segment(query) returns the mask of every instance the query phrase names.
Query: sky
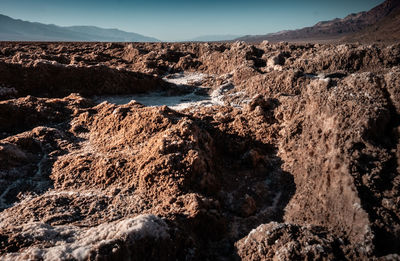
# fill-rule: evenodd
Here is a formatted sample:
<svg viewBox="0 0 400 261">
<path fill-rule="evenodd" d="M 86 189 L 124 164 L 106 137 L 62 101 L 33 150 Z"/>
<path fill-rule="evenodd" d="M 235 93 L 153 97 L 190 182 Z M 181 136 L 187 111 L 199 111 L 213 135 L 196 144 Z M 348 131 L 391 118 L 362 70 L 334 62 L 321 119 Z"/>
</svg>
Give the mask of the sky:
<svg viewBox="0 0 400 261">
<path fill-rule="evenodd" d="M 117 28 L 125 31 L 132 32 L 154 37 L 164 41 L 174 41 L 187 40 L 204 35 L 232 35 L 265 34 L 283 30 L 296 29 L 313 25 L 318 22 L 338 18 L 342 18 L 351 13 L 366 11 L 383 2 L 383 0 L 338 0 L 334 1 L 322 0 L 220 0 L 102 0 L 0 0 L 0 14 L 23 20 L 63 26 L 80 25 L 92 25 L 107 28 Z"/>
</svg>

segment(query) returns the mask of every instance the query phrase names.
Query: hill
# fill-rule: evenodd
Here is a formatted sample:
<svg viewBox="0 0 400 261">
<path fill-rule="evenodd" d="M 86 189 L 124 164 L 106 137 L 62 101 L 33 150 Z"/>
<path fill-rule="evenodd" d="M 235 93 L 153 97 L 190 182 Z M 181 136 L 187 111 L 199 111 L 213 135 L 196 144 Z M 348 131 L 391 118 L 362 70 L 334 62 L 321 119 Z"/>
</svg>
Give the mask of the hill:
<svg viewBox="0 0 400 261">
<path fill-rule="evenodd" d="M 5 41 L 85 41 L 108 42 L 158 42 L 158 39 L 141 35 L 136 33 L 127 32 L 116 29 L 106 29 L 93 26 L 79 26 L 63 27 L 55 25 L 24 21 L 6 16 L 0 14 L 0 40 Z"/>
<path fill-rule="evenodd" d="M 369 11 L 349 15 L 342 19 L 337 18 L 329 21 L 323 21 L 318 23 L 313 26 L 295 30 L 282 31 L 264 35 L 249 35 L 235 39 L 250 42 L 257 42 L 267 40 L 272 42 L 287 41 L 292 42 L 315 41 L 345 40 L 350 41 L 355 40 L 370 41 L 374 41 L 375 39 L 395 41 L 400 39 L 399 26 L 400 0 L 388 0 Z M 370 35 L 371 31 L 374 34 Z"/>
</svg>

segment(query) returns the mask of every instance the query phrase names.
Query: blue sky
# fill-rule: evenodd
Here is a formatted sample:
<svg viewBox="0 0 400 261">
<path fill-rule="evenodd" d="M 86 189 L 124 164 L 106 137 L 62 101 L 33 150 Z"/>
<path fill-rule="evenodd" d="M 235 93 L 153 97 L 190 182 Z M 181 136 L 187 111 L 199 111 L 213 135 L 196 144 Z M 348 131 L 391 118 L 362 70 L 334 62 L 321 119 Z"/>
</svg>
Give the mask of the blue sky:
<svg viewBox="0 0 400 261">
<path fill-rule="evenodd" d="M 337 17 L 342 18 L 348 14 L 368 10 L 384 1 L 382 0 L 343 0 L 329 1 L 305 0 L 301 1 L 297 0 L 247 0 L 242 1 L 232 0 L 195 0 L 171 0 L 167 1 L 155 0 L 70 0 L 0 0 L 0 13 L 5 15 L 24 20 L 67 26 L 72 25 L 93 25 L 108 28 L 116 28 L 158 38 L 167 41 L 175 41 L 189 39 L 202 35 L 227 34 L 241 35 L 250 34 L 263 34 L 290 29 L 295 29 L 315 24 L 319 21 L 332 19 Z"/>
</svg>

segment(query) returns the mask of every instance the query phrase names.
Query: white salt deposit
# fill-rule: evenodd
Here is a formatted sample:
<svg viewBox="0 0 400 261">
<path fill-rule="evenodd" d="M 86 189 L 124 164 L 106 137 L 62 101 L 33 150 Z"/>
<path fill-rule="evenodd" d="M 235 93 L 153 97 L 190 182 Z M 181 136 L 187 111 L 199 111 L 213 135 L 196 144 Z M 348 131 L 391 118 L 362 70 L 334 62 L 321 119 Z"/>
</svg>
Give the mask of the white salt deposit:
<svg viewBox="0 0 400 261">
<path fill-rule="evenodd" d="M 178 85 L 196 85 L 201 84 L 202 81 L 208 76 L 207 74 L 199 73 L 179 73 L 175 74 L 171 74 L 164 77 L 163 79 L 168 82 Z"/>
<path fill-rule="evenodd" d="M 45 243 L 46 247 L 32 246 L 23 250 L 18 253 L 10 253 L 0 258 L 2 260 L 72 260 L 88 260 L 89 254 L 99 246 L 110 243 L 114 240 L 120 239 L 128 244 L 136 244 L 134 242 L 143 238 L 160 239 L 169 237 L 167 224 L 161 219 L 153 215 L 141 215 L 136 217 L 117 222 L 102 224 L 96 227 L 87 229 L 74 226 L 65 226 L 55 227 L 39 222 L 22 225 L 22 235 L 33 240 Z M 52 246 L 48 247 L 49 242 Z"/>
<path fill-rule="evenodd" d="M 305 76 L 310 78 L 312 79 L 316 79 L 322 81 L 328 81 L 331 79 L 328 77 L 326 77 L 326 75 L 322 73 L 318 74 L 305 74 Z"/>
<path fill-rule="evenodd" d="M 21 177 L 12 182 L 9 186 L 8 184 L 7 188 L 0 194 L 0 209 L 5 209 L 10 207 L 14 204 L 7 203 L 6 199 L 8 195 L 9 192 L 19 187 L 28 185 L 31 186 L 33 191 L 36 192 L 43 191 L 47 189 L 49 187 L 50 183 L 47 179 L 43 177 L 42 172 L 43 165 L 46 161 L 47 159 L 47 155 L 43 155 L 41 159 L 37 164 L 37 170 L 33 177 Z M 17 151 L 20 149 L 18 149 L 13 152 L 17 153 L 24 153 L 21 151 Z M 25 155 L 21 154 L 22 158 Z"/>
<path fill-rule="evenodd" d="M 175 110 L 182 110 L 190 107 L 205 106 L 222 105 L 225 103 L 221 100 L 230 85 L 223 85 L 216 89 L 209 95 L 200 95 L 194 92 L 188 94 L 172 96 L 162 92 L 154 92 L 145 94 L 129 95 L 116 95 L 95 97 L 95 101 L 99 103 L 106 101 L 111 103 L 120 105 L 129 103 L 131 101 L 136 101 L 146 106 L 161 106 L 165 105 Z M 163 78 L 166 81 L 180 86 L 187 85 L 200 85 L 206 76 L 208 75 L 200 73 L 180 73 L 169 75 Z M 202 88 L 201 85 L 197 88 Z"/>
<path fill-rule="evenodd" d="M 194 93 L 190 93 L 185 95 L 175 96 L 168 96 L 164 93 L 160 92 L 155 92 L 151 93 L 132 95 L 123 95 L 103 96 L 96 98 L 95 97 L 95 101 L 100 103 L 106 101 L 117 105 L 126 104 L 134 100 L 146 106 L 161 106 L 165 105 L 173 109 L 177 110 L 181 110 L 189 107 L 198 105 L 200 103 L 210 103 L 212 102 L 209 96 L 198 95 Z"/>
</svg>

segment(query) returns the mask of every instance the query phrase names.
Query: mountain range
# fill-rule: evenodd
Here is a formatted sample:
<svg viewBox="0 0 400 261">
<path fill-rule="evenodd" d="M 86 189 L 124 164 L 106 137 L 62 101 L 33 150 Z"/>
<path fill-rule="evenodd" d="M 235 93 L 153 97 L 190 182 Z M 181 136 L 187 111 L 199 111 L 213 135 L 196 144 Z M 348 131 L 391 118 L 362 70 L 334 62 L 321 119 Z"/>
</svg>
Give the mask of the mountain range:
<svg viewBox="0 0 400 261">
<path fill-rule="evenodd" d="M 233 40 L 242 36 L 238 35 L 224 34 L 222 35 L 205 35 L 201 36 L 186 40 L 188 42 L 205 42 L 222 41 L 226 41 Z"/>
<path fill-rule="evenodd" d="M 0 40 L 5 41 L 88 41 L 111 42 L 158 42 L 158 39 L 116 29 L 106 29 L 93 26 L 74 26 L 64 27 L 55 25 L 24 21 L 16 19 L 0 14 Z"/>
<path fill-rule="evenodd" d="M 387 0 L 369 11 L 351 14 L 342 19 L 337 18 L 329 21 L 323 21 L 318 23 L 313 26 L 295 30 L 288 30 L 262 35 L 249 35 L 234 39 L 250 42 L 257 42 L 267 40 L 272 42 L 287 41 L 291 42 L 314 41 L 330 41 L 334 40 L 345 41 L 359 41 L 363 42 L 386 41 L 390 41 L 394 42 L 400 40 L 400 0 Z"/>
<path fill-rule="evenodd" d="M 206 35 L 187 40 L 189 42 L 225 41 L 240 40 L 248 42 L 259 42 L 265 40 L 276 42 L 284 41 L 293 42 L 326 41 L 342 41 L 349 42 L 353 41 L 368 42 L 377 42 L 381 41 L 390 42 L 398 42 L 400 39 L 400 0 L 386 0 L 385 2 L 366 12 L 351 14 L 342 19 L 338 18 L 328 21 L 319 22 L 313 26 L 295 30 L 288 30 L 262 35 L 248 35 L 240 37 L 233 35 Z M 88 41 L 111 42 L 160 42 L 155 38 L 116 29 L 108 29 L 92 26 L 71 26 L 67 27 L 19 20 L 0 14 L 0 41 Z"/>
</svg>

